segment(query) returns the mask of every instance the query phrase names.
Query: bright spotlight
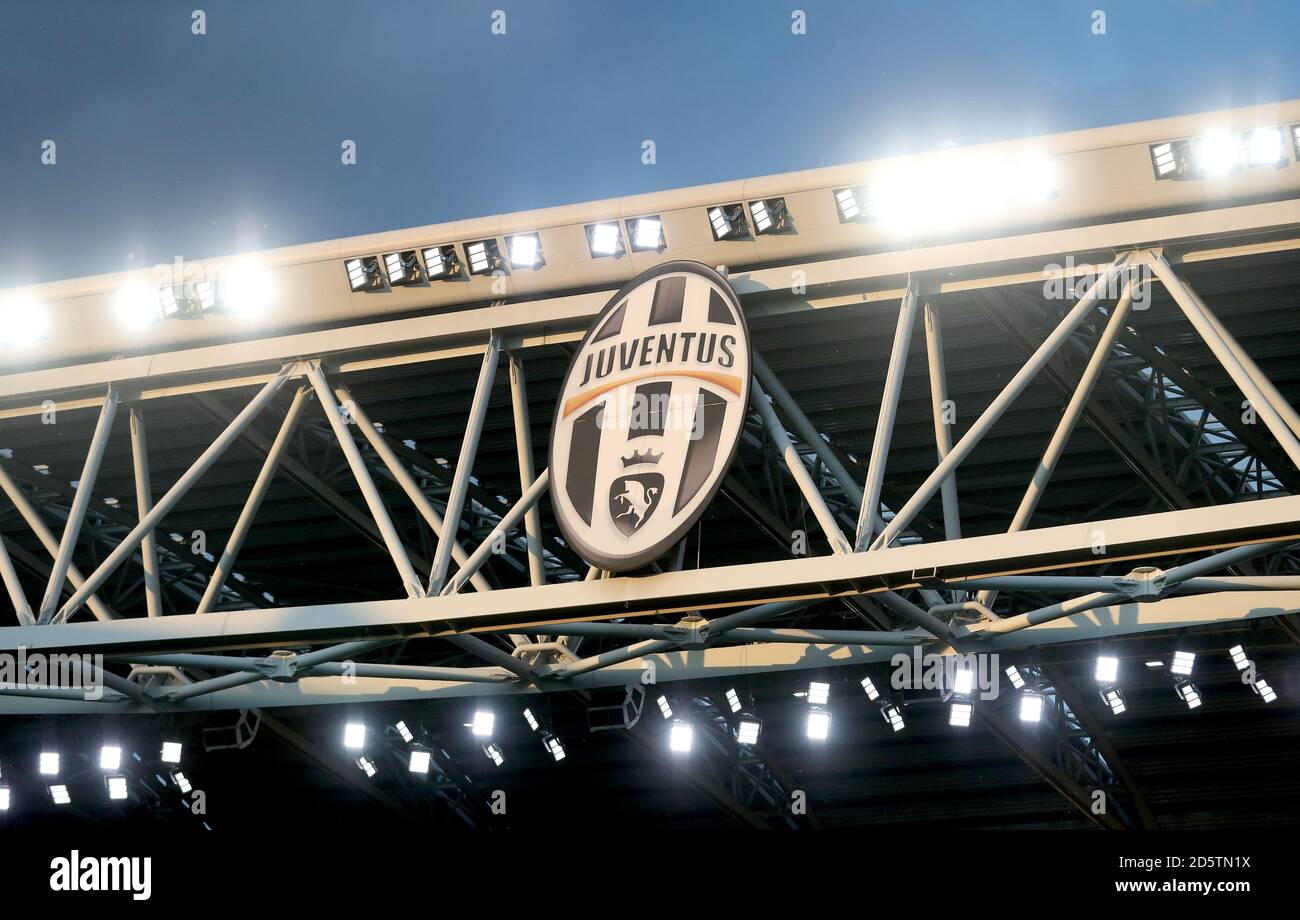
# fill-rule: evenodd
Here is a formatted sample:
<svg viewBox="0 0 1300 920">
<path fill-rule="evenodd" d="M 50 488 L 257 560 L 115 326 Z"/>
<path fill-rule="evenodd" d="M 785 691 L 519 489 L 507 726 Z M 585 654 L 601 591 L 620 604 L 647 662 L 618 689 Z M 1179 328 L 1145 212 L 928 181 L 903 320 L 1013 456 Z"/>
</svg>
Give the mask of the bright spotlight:
<svg viewBox="0 0 1300 920">
<path fill-rule="evenodd" d="M 187 794 L 192 790 L 192 785 L 189 779 L 180 770 L 176 770 L 173 774 L 173 781 L 182 794 Z"/>
<path fill-rule="evenodd" d="M 120 769 L 121 759 L 121 748 L 117 746 L 106 745 L 101 747 L 100 762 L 100 769 L 108 771 L 114 771 Z"/>
<path fill-rule="evenodd" d="M 139 282 L 132 282 L 118 292 L 115 303 L 116 316 L 123 325 L 130 329 L 142 329 L 158 322 L 162 317 L 162 304 L 157 290 Z"/>
<path fill-rule="evenodd" d="M 715 241 L 742 239 L 749 237 L 748 223 L 745 218 L 743 207 L 739 204 L 713 206 L 708 209 L 708 215 Z"/>
<path fill-rule="evenodd" d="M 1276 693 L 1265 679 L 1259 678 L 1251 685 L 1253 690 L 1260 695 L 1266 704 L 1275 701 L 1277 697 Z"/>
<path fill-rule="evenodd" d="M 737 743 L 751 746 L 756 744 L 761 730 L 761 722 L 752 716 L 747 716 L 741 717 L 737 731 Z"/>
<path fill-rule="evenodd" d="M 1191 674 L 1193 670 L 1195 658 L 1195 653 L 1183 651 L 1175 651 L 1170 669 L 1171 673 L 1178 675 L 1187 676 Z"/>
<path fill-rule="evenodd" d="M 410 743 L 413 739 L 413 734 L 404 721 L 398 721 L 394 727 L 405 742 Z"/>
<path fill-rule="evenodd" d="M 377 256 L 367 256 L 349 259 L 345 261 L 345 267 L 349 280 L 351 292 L 370 292 L 384 290 L 387 285 Z"/>
<path fill-rule="evenodd" d="M 865 217 L 862 207 L 862 203 L 866 197 L 862 188 L 844 188 L 835 190 L 834 195 L 841 223 L 860 221 Z"/>
<path fill-rule="evenodd" d="M 384 254 L 383 259 L 386 273 L 390 284 L 396 286 L 418 285 L 424 281 L 423 269 L 414 249 Z"/>
<path fill-rule="evenodd" d="M 123 800 L 127 798 L 127 781 L 125 775 L 109 775 L 106 779 L 108 793 L 111 800 Z"/>
<path fill-rule="evenodd" d="M 670 735 L 670 750 L 676 753 L 689 753 L 693 743 L 693 727 L 684 721 L 678 720 L 671 726 Z"/>
<path fill-rule="evenodd" d="M 673 711 L 667 697 L 661 695 L 657 701 L 658 706 L 664 719 L 668 719 L 672 717 Z"/>
<path fill-rule="evenodd" d="M 495 240 L 482 240 L 465 244 L 465 250 L 468 261 L 470 273 L 474 275 L 488 274 L 500 267 L 501 261 Z"/>
<path fill-rule="evenodd" d="M 11 795 L 9 787 L 5 786 L 0 786 L 0 811 L 6 811 L 10 809 Z"/>
<path fill-rule="evenodd" d="M 1284 148 L 1284 137 L 1281 129 L 1277 127 L 1261 127 L 1253 130 L 1248 136 L 1247 141 L 1248 160 L 1251 166 L 1274 166 L 1286 163 Z"/>
<path fill-rule="evenodd" d="M 884 719 L 891 727 L 893 731 L 897 732 L 902 730 L 905 726 L 901 710 L 897 705 L 890 703 L 886 703 L 881 710 L 881 714 Z"/>
<path fill-rule="evenodd" d="M 593 257 L 615 256 L 620 255 L 624 252 L 622 233 L 619 223 L 615 221 L 587 225 L 586 230 L 590 251 Z"/>
<path fill-rule="evenodd" d="M 868 677 L 864 677 L 860 683 L 869 700 L 874 701 L 878 699 L 880 695 L 873 681 Z"/>
<path fill-rule="evenodd" d="M 971 693 L 974 683 L 974 675 L 971 670 L 964 668 L 956 672 L 954 680 L 954 693 L 960 696 L 967 696 Z"/>
<path fill-rule="evenodd" d="M 56 752 L 42 752 L 39 756 L 39 772 L 43 775 L 58 775 L 60 767 L 60 755 Z"/>
<path fill-rule="evenodd" d="M 814 709 L 808 712 L 806 724 L 806 735 L 809 739 L 817 741 L 826 740 L 829 736 L 831 717 L 829 712 L 818 709 Z"/>
<path fill-rule="evenodd" d="M 1177 684 L 1175 688 L 1178 696 L 1186 703 L 1189 709 L 1194 709 L 1200 706 L 1202 701 L 1198 688 L 1189 681 L 1185 680 Z"/>
<path fill-rule="evenodd" d="M 1149 147 L 1153 169 L 1157 180 L 1186 178 L 1191 172 L 1191 154 L 1190 143 L 1185 140 L 1156 143 Z"/>
<path fill-rule="evenodd" d="M 750 213 L 756 232 L 761 235 L 782 233 L 790 229 L 790 220 L 784 197 L 773 198 L 753 201 L 749 203 Z"/>
<path fill-rule="evenodd" d="M 461 267 L 454 245 L 447 244 L 439 246 L 426 247 L 422 252 L 427 277 L 432 280 L 445 280 L 460 277 Z"/>
<path fill-rule="evenodd" d="M 664 249 L 666 244 L 661 220 L 658 215 L 635 218 L 630 222 L 631 230 L 631 243 L 633 251 L 658 251 Z"/>
<path fill-rule="evenodd" d="M 1021 689 L 1025 686 L 1025 680 L 1015 665 L 1006 667 L 1005 671 L 1014 688 Z"/>
<path fill-rule="evenodd" d="M 489 710 L 479 710 L 475 712 L 471 726 L 472 733 L 476 736 L 483 737 L 491 737 L 494 727 L 494 713 Z"/>
<path fill-rule="evenodd" d="M 530 233 L 511 236 L 507 239 L 512 268 L 539 268 L 544 264 L 539 237 L 536 233 Z"/>
<path fill-rule="evenodd" d="M 1027 694 L 1022 695 L 1019 713 L 1020 720 L 1024 722 L 1037 723 L 1041 719 L 1043 707 L 1043 697 L 1038 694 Z"/>
<path fill-rule="evenodd" d="M 373 777 L 376 773 L 376 768 L 373 762 L 365 756 L 361 756 L 357 758 L 357 766 L 369 777 Z"/>
<path fill-rule="evenodd" d="M 57 784 L 49 786 L 49 792 L 54 803 L 61 806 L 69 804 L 71 799 L 66 785 Z"/>
<path fill-rule="evenodd" d="M 263 315 L 272 304 L 275 292 L 270 273 L 263 267 L 251 262 L 237 262 L 226 268 L 221 277 L 219 289 L 222 310 L 235 315 L 249 318 Z"/>
<path fill-rule="evenodd" d="M 1118 667 L 1118 659 L 1114 657 L 1101 656 L 1096 659 L 1095 678 L 1099 683 L 1108 684 L 1115 683 L 1117 679 Z"/>
<path fill-rule="evenodd" d="M 733 713 L 738 713 L 743 708 L 735 688 L 726 690 L 726 699 L 730 708 Z"/>
<path fill-rule="evenodd" d="M 498 767 L 502 765 L 504 761 L 503 753 L 498 745 L 489 742 L 483 746 L 483 753 Z"/>
<path fill-rule="evenodd" d="M 1250 663 L 1243 646 L 1238 645 L 1229 649 L 1229 653 L 1236 669 L 1240 671 L 1246 669 Z"/>
<path fill-rule="evenodd" d="M 949 722 L 950 726 L 966 728 L 969 727 L 973 710 L 972 704 L 968 703 L 955 703 L 951 706 Z"/>
<path fill-rule="evenodd" d="M 530 728 L 534 732 L 538 730 L 540 723 L 529 708 L 525 708 L 523 714 Z"/>
<path fill-rule="evenodd" d="M 410 773 L 428 774 L 431 760 L 431 751 L 420 749 L 413 749 L 410 753 L 408 768 Z"/>
<path fill-rule="evenodd" d="M 161 761 L 168 763 L 179 763 L 182 755 L 182 747 L 181 743 L 173 741 L 167 741 L 162 743 L 161 752 Z"/>
<path fill-rule="evenodd" d="M 1229 132 L 1221 131 L 1198 138 L 1196 149 L 1197 164 L 1201 173 L 1208 178 L 1216 178 L 1228 175 L 1241 165 L 1242 149 L 1238 138 Z"/>
<path fill-rule="evenodd" d="M 1124 697 L 1122 691 L 1118 688 L 1112 687 L 1102 691 L 1101 694 L 1102 699 L 1114 715 L 1119 715 L 1126 711 L 1126 706 Z"/>
<path fill-rule="evenodd" d="M 555 735 L 548 735 L 545 739 L 545 745 L 547 749 L 552 755 L 557 763 L 565 758 L 566 753 L 560 740 Z"/>
<path fill-rule="evenodd" d="M 807 693 L 807 702 L 813 705 L 823 705 L 828 702 L 829 694 L 829 684 L 822 682 L 810 682 Z"/>
<path fill-rule="evenodd" d="M 360 749 L 364 746 L 366 730 L 364 724 L 351 722 L 345 725 L 343 743 L 346 748 L 353 749 Z"/>
<path fill-rule="evenodd" d="M 10 347 L 14 348 L 31 346 L 44 339 L 48 332 L 48 313 L 44 306 L 31 298 L 16 298 L 0 302 L 0 347 Z"/>
</svg>

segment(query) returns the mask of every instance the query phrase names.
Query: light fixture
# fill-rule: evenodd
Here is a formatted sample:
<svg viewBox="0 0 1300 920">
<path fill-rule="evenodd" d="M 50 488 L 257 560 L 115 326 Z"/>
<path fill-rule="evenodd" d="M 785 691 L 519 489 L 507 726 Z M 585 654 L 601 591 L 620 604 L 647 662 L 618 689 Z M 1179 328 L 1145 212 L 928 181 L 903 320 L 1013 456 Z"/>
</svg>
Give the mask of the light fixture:
<svg viewBox="0 0 1300 920">
<path fill-rule="evenodd" d="M 405 742 L 410 743 L 413 739 L 413 734 L 404 721 L 398 721 L 394 726 L 396 730 Z"/>
<path fill-rule="evenodd" d="M 893 731 L 897 732 L 903 729 L 905 725 L 901 710 L 898 706 L 892 703 L 886 702 L 881 709 L 881 714 L 884 719 L 891 727 Z"/>
<path fill-rule="evenodd" d="M 741 716 L 737 730 L 737 740 L 739 744 L 751 746 L 756 744 L 761 730 L 761 722 L 754 716 L 746 714 Z"/>
<path fill-rule="evenodd" d="M 729 204 L 710 207 L 707 212 L 714 239 L 720 241 L 744 239 L 749 237 L 749 227 L 744 215 L 744 208 L 739 204 Z"/>
<path fill-rule="evenodd" d="M 891 233 L 950 232 L 970 222 L 987 222 L 1010 212 L 1012 217 L 1020 216 L 1012 209 L 1033 207 L 1049 200 L 1056 192 L 1055 166 L 1049 156 L 1029 154 L 1013 159 L 991 156 L 969 151 L 945 151 L 921 162 L 893 162 L 884 166 L 873 179 L 868 191 L 868 207 L 872 221 L 880 223 Z"/>
<path fill-rule="evenodd" d="M 829 684 L 822 682 L 810 682 L 807 693 L 807 702 L 813 705 L 823 705 L 828 702 L 829 694 Z"/>
<path fill-rule="evenodd" d="M 1300 160 L 1300 125 L 1293 125 L 1291 129 L 1294 151 L 1294 155 L 1299 162 Z"/>
<path fill-rule="evenodd" d="M 742 708 L 741 702 L 735 689 L 727 689 L 725 696 L 732 713 L 738 713 Z"/>
<path fill-rule="evenodd" d="M 657 215 L 637 217 L 629 221 L 631 242 L 632 251 L 660 251 L 665 248 L 666 244 L 661 218 Z"/>
<path fill-rule="evenodd" d="M 224 269 L 219 280 L 218 293 L 219 309 L 223 312 L 246 318 L 256 318 L 266 313 L 273 303 L 275 296 L 275 288 L 270 271 L 254 261 L 242 260 L 234 263 Z M 378 276 L 382 290 L 382 276 Z M 377 264 L 377 259 L 369 260 Z"/>
<path fill-rule="evenodd" d="M 593 257 L 620 256 L 625 252 L 621 227 L 617 221 L 610 221 L 586 225 L 586 232 L 590 252 Z"/>
<path fill-rule="evenodd" d="M 1234 664 L 1237 670 L 1241 671 L 1246 669 L 1250 663 L 1243 646 L 1239 645 L 1229 648 L 1229 653 Z"/>
<path fill-rule="evenodd" d="M 1178 675 L 1186 676 L 1191 674 L 1193 670 L 1195 658 L 1195 653 L 1183 651 L 1175 651 L 1170 668 L 1171 673 Z"/>
<path fill-rule="evenodd" d="M 173 781 L 182 794 L 188 794 L 192 788 L 192 784 L 182 771 L 176 770 L 173 774 Z"/>
<path fill-rule="evenodd" d="M 423 269 L 414 249 L 384 254 L 383 260 L 386 274 L 391 285 L 400 286 L 418 285 L 424 282 Z"/>
<path fill-rule="evenodd" d="M 107 771 L 114 771 L 120 769 L 121 759 L 121 748 L 113 745 L 106 745 L 101 747 L 100 760 L 100 769 Z"/>
<path fill-rule="evenodd" d="M 878 699 L 880 695 L 873 681 L 868 677 L 864 677 L 860 683 L 869 700 L 874 701 Z"/>
<path fill-rule="evenodd" d="M 494 713 L 489 710 L 477 710 L 474 715 L 471 725 L 472 732 L 475 736 L 484 737 L 489 737 L 492 735 L 494 726 Z"/>
<path fill-rule="evenodd" d="M 1105 684 L 1111 684 L 1116 682 L 1118 671 L 1118 659 L 1114 657 L 1104 656 L 1099 656 L 1096 661 L 1095 672 L 1095 679 L 1099 682 Z"/>
<path fill-rule="evenodd" d="M 1019 711 L 1020 721 L 1034 723 L 1040 721 L 1043 708 L 1043 696 L 1036 694 L 1027 693 L 1022 696 Z"/>
<path fill-rule="evenodd" d="M 1277 697 L 1276 693 L 1265 679 L 1260 678 L 1251 684 L 1253 690 L 1260 695 L 1266 704 L 1275 701 Z"/>
<path fill-rule="evenodd" d="M 125 776 L 119 774 L 106 777 L 106 781 L 109 798 L 113 800 L 123 800 L 127 798 L 127 780 Z"/>
<path fill-rule="evenodd" d="M 378 256 L 366 256 L 346 260 L 345 266 L 349 280 L 350 287 L 353 292 L 372 292 L 384 290 L 388 285 L 380 268 Z"/>
<path fill-rule="evenodd" d="M 431 753 L 428 749 L 415 748 L 410 751 L 408 766 L 409 772 L 423 774 L 428 774 L 431 760 Z"/>
<path fill-rule="evenodd" d="M 61 806 L 69 804 L 71 799 L 66 785 L 58 784 L 47 787 L 54 803 Z"/>
<path fill-rule="evenodd" d="M 445 244 L 436 246 L 426 247 L 422 251 L 425 267 L 426 277 L 432 280 L 446 280 L 460 277 L 461 267 L 454 245 Z"/>
<path fill-rule="evenodd" d="M 1146 667 L 1153 670 L 1165 668 L 1165 663 L 1161 660 L 1151 660 L 1144 663 Z"/>
<path fill-rule="evenodd" d="M 666 696 L 661 695 L 657 701 L 658 706 L 664 719 L 668 719 L 672 717 L 673 713 L 671 706 Z"/>
<path fill-rule="evenodd" d="M 806 735 L 809 739 L 819 741 L 826 740 L 829 736 L 831 717 L 829 712 L 819 709 L 811 709 L 808 714 L 806 722 Z"/>
<path fill-rule="evenodd" d="M 1025 685 L 1025 680 L 1015 665 L 1006 667 L 1005 672 L 1015 689 L 1022 689 Z"/>
<path fill-rule="evenodd" d="M 1189 709 L 1194 709 L 1200 706 L 1202 701 L 1198 688 L 1192 682 L 1184 680 L 1180 682 L 1176 685 L 1176 693 L 1187 705 Z"/>
<path fill-rule="evenodd" d="M 198 304 L 200 310 L 206 312 L 215 309 L 217 305 L 217 295 L 215 283 L 210 280 L 200 280 L 193 283 L 194 298 Z"/>
<path fill-rule="evenodd" d="M 972 703 L 954 703 L 951 707 L 950 712 L 949 723 L 951 726 L 964 728 L 969 727 L 973 709 Z"/>
<path fill-rule="evenodd" d="M 39 772 L 43 775 L 58 775 L 60 767 L 60 755 L 56 752 L 42 752 L 39 756 Z"/>
<path fill-rule="evenodd" d="M 470 274 L 475 275 L 489 274 L 499 268 L 501 263 L 499 252 L 495 240 L 482 240 L 465 244 L 465 248 Z"/>
<path fill-rule="evenodd" d="M 1226 131 L 1217 131 L 1197 139 L 1195 148 L 1196 162 L 1199 172 L 1206 178 L 1219 178 L 1229 175 L 1241 166 L 1243 152 L 1242 145 L 1238 136 Z"/>
<path fill-rule="evenodd" d="M 158 295 L 164 318 L 176 318 L 182 315 L 190 315 L 187 301 L 177 297 L 176 290 L 173 286 L 168 285 L 161 288 Z"/>
<path fill-rule="evenodd" d="M 11 794 L 8 786 L 0 786 L 0 811 L 5 811 L 9 810 L 11 802 Z"/>
<path fill-rule="evenodd" d="M 565 749 L 559 739 L 553 735 L 547 735 L 544 739 L 544 743 L 547 749 L 552 755 L 555 761 L 558 762 L 564 759 L 566 755 Z"/>
<path fill-rule="evenodd" d="M 540 724 L 529 708 L 525 708 L 523 714 L 530 728 L 534 732 L 538 730 Z"/>
<path fill-rule="evenodd" d="M 345 747 L 351 749 L 360 749 L 364 746 L 366 730 L 364 724 L 360 723 L 350 722 L 345 725 L 343 742 Z"/>
<path fill-rule="evenodd" d="M 157 290 L 139 282 L 132 282 L 119 290 L 115 302 L 115 312 L 119 321 L 129 329 L 138 330 L 157 323 L 162 318 L 162 304 Z"/>
<path fill-rule="evenodd" d="M 963 696 L 967 696 L 971 693 L 974 683 L 974 673 L 965 667 L 955 672 L 953 690 L 956 695 Z"/>
<path fill-rule="evenodd" d="M 791 228 L 789 215 L 784 198 L 778 197 L 753 201 L 749 203 L 750 213 L 756 233 L 761 235 L 788 232 Z"/>
<path fill-rule="evenodd" d="M 0 347 L 12 348 L 27 347 L 35 344 L 44 339 L 48 332 L 48 314 L 45 306 L 33 299 L 24 297 L 7 299 L 0 302 Z"/>
<path fill-rule="evenodd" d="M 1284 145 L 1284 137 L 1281 127 L 1259 127 L 1250 132 L 1246 142 L 1248 162 L 1252 166 L 1283 166 L 1287 161 Z"/>
<path fill-rule="evenodd" d="M 676 753 L 689 753 L 692 747 L 694 731 L 691 725 L 681 720 L 676 720 L 670 728 L 670 750 Z"/>
<path fill-rule="evenodd" d="M 1149 147 L 1153 170 L 1157 180 L 1187 178 L 1191 173 L 1191 149 L 1190 142 L 1183 140 L 1154 143 Z"/>
<path fill-rule="evenodd" d="M 1122 692 L 1119 688 L 1111 687 L 1101 691 L 1101 697 L 1114 715 L 1119 715 L 1126 711 L 1126 706 L 1124 696 Z"/>
<path fill-rule="evenodd" d="M 182 754 L 182 746 L 180 742 L 172 741 L 166 741 L 162 743 L 160 755 L 163 762 L 175 764 L 180 762 Z"/>
<path fill-rule="evenodd" d="M 862 206 L 866 199 L 863 188 L 858 187 L 849 187 L 835 190 L 834 195 L 841 223 L 862 221 L 866 216 Z"/>
<path fill-rule="evenodd" d="M 364 756 L 359 756 L 356 761 L 359 768 L 363 770 L 368 777 L 373 777 L 376 773 L 376 769 L 374 763 L 368 758 Z"/>
<path fill-rule="evenodd" d="M 526 268 L 535 269 L 544 266 L 544 261 L 539 236 L 535 233 L 526 233 L 511 236 L 507 238 L 511 265 L 514 269 Z"/>
</svg>

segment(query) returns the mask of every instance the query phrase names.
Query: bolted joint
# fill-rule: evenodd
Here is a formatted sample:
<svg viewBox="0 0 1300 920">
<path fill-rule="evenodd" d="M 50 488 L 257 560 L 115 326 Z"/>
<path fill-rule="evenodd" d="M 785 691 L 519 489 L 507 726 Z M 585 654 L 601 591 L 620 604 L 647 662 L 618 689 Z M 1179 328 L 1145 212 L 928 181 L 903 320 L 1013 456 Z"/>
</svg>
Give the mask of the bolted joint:
<svg viewBox="0 0 1300 920">
<path fill-rule="evenodd" d="M 1126 576 L 1116 580 L 1114 589 L 1136 600 L 1155 600 L 1161 598 L 1166 588 L 1165 581 L 1166 573 L 1161 568 L 1146 566 L 1136 568 Z"/>
</svg>

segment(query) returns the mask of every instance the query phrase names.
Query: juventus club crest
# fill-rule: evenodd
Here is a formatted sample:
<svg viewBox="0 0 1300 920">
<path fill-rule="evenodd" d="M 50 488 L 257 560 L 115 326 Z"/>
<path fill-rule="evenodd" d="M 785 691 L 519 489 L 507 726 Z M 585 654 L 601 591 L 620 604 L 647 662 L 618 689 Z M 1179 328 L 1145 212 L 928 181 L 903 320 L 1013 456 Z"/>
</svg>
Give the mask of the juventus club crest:
<svg viewBox="0 0 1300 920">
<path fill-rule="evenodd" d="M 751 364 L 748 330 L 735 292 L 720 274 L 699 262 L 673 261 L 649 269 L 621 289 L 596 318 L 568 369 L 557 406 L 550 447 L 551 497 L 557 520 L 567 542 L 589 563 L 613 572 L 643 567 L 670 549 L 700 517 L 723 479 L 739 443 L 749 399 Z"/>
</svg>

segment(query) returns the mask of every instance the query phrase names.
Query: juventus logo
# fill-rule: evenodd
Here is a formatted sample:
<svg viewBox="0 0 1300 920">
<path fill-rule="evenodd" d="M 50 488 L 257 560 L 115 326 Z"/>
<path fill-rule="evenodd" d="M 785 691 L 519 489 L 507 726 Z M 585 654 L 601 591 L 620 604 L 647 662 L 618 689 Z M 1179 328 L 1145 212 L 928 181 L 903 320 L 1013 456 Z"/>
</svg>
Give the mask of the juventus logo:
<svg viewBox="0 0 1300 920">
<path fill-rule="evenodd" d="M 748 403 L 751 368 L 749 337 L 738 299 L 726 280 L 711 268 L 694 262 L 670 262 L 648 270 L 619 291 L 596 319 L 571 364 L 560 395 L 551 441 L 552 503 L 565 539 L 590 563 L 615 572 L 643 567 L 671 548 L 700 517 L 719 486 L 737 448 Z"/>
</svg>

